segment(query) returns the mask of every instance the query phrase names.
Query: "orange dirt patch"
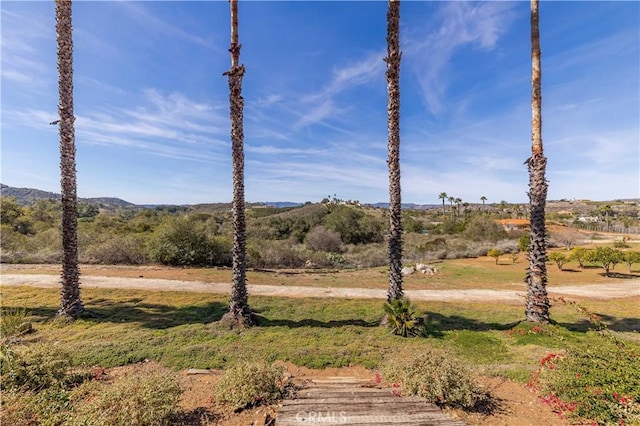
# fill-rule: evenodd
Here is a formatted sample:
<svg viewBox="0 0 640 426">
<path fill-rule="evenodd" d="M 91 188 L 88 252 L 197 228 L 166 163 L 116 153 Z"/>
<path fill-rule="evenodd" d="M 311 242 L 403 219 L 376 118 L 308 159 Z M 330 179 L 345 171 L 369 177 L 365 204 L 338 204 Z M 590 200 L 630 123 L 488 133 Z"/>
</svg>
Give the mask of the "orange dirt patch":
<svg viewBox="0 0 640 426">
<path fill-rule="evenodd" d="M 495 222 L 503 225 L 524 226 L 528 226 L 530 223 L 529 219 L 512 219 L 508 218 L 510 219 L 499 219 L 495 220 Z"/>
</svg>

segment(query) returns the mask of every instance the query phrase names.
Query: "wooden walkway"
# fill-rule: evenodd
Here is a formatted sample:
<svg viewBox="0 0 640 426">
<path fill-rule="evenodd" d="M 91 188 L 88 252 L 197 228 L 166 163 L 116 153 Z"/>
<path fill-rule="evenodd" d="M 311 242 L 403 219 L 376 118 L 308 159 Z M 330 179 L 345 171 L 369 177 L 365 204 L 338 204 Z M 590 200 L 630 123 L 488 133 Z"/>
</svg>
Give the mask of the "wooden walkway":
<svg viewBox="0 0 640 426">
<path fill-rule="evenodd" d="M 443 412 L 436 406 L 419 397 L 401 397 L 394 395 L 393 389 L 376 387 L 371 381 L 346 377 L 332 377 L 324 379 L 310 380 L 303 389 L 298 390 L 294 398 L 283 401 L 275 420 L 275 426 L 328 425 L 336 425 L 425 426 L 466 426 L 465 422 L 455 419 Z"/>
</svg>

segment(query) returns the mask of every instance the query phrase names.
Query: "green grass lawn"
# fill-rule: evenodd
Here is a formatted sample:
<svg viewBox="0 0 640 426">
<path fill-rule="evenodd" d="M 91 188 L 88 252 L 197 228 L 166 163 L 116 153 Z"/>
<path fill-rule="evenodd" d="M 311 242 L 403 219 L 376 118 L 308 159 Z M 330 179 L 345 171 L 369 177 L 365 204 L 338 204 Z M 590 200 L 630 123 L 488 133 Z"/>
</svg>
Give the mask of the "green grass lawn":
<svg viewBox="0 0 640 426">
<path fill-rule="evenodd" d="M 250 305 L 260 318 L 259 326 L 240 332 L 222 328 L 216 323 L 227 310 L 226 295 L 105 289 L 83 289 L 82 296 L 90 317 L 65 324 L 53 319 L 59 303 L 58 290 L 21 287 L 1 287 L 3 312 L 24 307 L 37 332 L 26 336 L 25 341 L 56 342 L 71 353 L 75 365 L 111 367 L 150 359 L 172 368 L 221 368 L 240 359 L 282 360 L 313 368 L 361 365 L 370 368 L 378 366 L 386 355 L 419 348 L 425 345 L 451 348 L 471 365 L 477 366 L 488 373 L 526 380 L 530 371 L 536 368 L 538 359 L 551 350 L 556 351 L 571 345 L 596 345 L 600 341 L 589 329 L 589 323 L 569 306 L 554 306 L 551 313 L 557 325 L 545 326 L 543 333 L 530 333 L 531 325 L 517 323 L 524 318 L 524 306 L 492 303 L 415 303 L 419 310 L 428 315 L 432 337 L 405 339 L 392 335 L 379 324 L 382 314 L 382 302 L 370 300 L 314 299 L 298 299 L 250 297 Z M 639 298 L 581 302 L 589 310 L 601 314 L 612 330 L 626 340 L 634 341 L 640 328 L 640 320 L 637 309 Z"/>
</svg>

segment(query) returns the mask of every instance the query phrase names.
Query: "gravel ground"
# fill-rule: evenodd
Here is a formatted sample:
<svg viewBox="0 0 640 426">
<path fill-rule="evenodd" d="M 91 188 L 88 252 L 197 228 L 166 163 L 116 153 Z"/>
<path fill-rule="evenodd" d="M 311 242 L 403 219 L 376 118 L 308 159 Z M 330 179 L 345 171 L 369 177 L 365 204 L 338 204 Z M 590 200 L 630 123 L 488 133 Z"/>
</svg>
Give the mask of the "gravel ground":
<svg viewBox="0 0 640 426">
<path fill-rule="evenodd" d="M 197 281 L 185 281 L 161 279 L 104 277 L 82 275 L 81 288 L 119 288 L 164 291 L 183 291 L 207 293 L 230 293 L 230 283 L 212 283 Z M 253 295 L 289 297 L 308 297 L 365 298 L 386 299 L 386 290 L 354 288 L 329 288 L 248 284 L 248 292 Z M 472 289 L 470 290 L 405 290 L 406 296 L 417 301 L 445 301 L 478 302 L 494 301 L 509 302 L 520 302 L 525 295 L 523 291 Z M 607 299 L 640 296 L 640 280 L 627 280 L 623 282 L 613 282 L 609 284 L 596 284 L 576 286 L 548 287 L 549 294 L 553 296 L 569 295 L 573 297 Z M 9 274 L 1 274 L 0 285 L 22 285 L 38 287 L 59 287 L 59 277 L 55 275 Z"/>
</svg>

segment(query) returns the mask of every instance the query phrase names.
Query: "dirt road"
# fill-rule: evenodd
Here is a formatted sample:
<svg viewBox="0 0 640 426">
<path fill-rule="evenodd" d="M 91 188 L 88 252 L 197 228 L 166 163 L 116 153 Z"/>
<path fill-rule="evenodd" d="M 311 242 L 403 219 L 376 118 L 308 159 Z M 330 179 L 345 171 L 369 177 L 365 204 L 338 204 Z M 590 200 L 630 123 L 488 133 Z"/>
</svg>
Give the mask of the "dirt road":
<svg viewBox="0 0 640 426">
<path fill-rule="evenodd" d="M 81 288 L 119 288 L 164 291 L 184 291 L 206 293 L 230 293 L 230 283 L 211 283 L 199 281 L 185 281 L 161 279 L 105 277 L 83 275 Z M 288 297 L 341 298 L 365 298 L 386 299 L 386 291 L 378 289 L 348 288 L 330 288 L 249 284 L 247 289 L 251 295 Z M 506 290 L 469 289 L 471 290 L 405 290 L 406 296 L 415 301 L 444 301 L 477 302 L 497 301 L 506 302 L 521 302 L 525 292 Z M 583 298 L 607 299 L 640 296 L 640 280 L 627 280 L 623 282 L 613 282 L 609 284 L 598 284 L 575 286 L 549 287 L 548 290 L 551 296 L 569 296 Z M 0 285 L 21 286 L 19 285 L 49 288 L 59 287 L 59 277 L 55 275 L 9 274 L 1 274 Z"/>
</svg>

